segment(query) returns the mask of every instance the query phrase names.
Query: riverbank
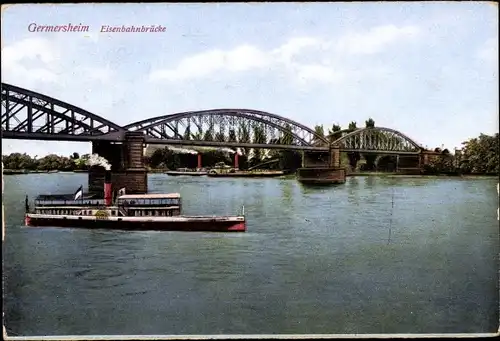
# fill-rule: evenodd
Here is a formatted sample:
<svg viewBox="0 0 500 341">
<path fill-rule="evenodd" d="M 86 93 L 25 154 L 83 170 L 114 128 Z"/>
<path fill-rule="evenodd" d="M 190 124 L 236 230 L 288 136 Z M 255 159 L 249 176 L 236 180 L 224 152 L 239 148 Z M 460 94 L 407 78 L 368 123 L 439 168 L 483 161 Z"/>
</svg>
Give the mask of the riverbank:
<svg viewBox="0 0 500 341">
<path fill-rule="evenodd" d="M 497 174 L 450 174 L 439 173 L 433 174 L 426 173 L 418 174 L 405 174 L 394 172 L 358 172 L 354 173 L 350 173 L 346 176 L 367 176 L 390 177 L 450 177 L 450 178 L 454 177 L 469 178 L 467 177 L 474 178 L 482 178 L 480 177 L 489 178 L 497 178 L 500 176 Z"/>
<path fill-rule="evenodd" d="M 9 169 L 4 169 L 3 172 L 4 175 L 15 175 L 30 174 L 45 173 L 43 174 L 50 173 L 86 173 L 89 171 L 85 170 L 75 170 L 71 171 L 55 170 L 27 170 L 21 169 L 23 170 Z"/>
<path fill-rule="evenodd" d="M 393 172 L 359 172 L 355 173 L 351 173 L 347 174 L 347 177 L 361 177 L 366 176 L 389 177 L 414 178 L 426 177 L 459 178 L 464 178 L 479 179 L 483 178 L 487 179 L 496 178 L 500 176 L 496 174 L 413 174 L 415 175 L 408 174 L 404 174 Z M 13 175 L 32 174 L 41 173 L 45 174 L 49 173 L 88 173 L 88 170 L 75 170 L 71 171 L 53 170 L 29 170 L 3 169 L 3 175 Z M 273 175 L 282 178 L 295 178 L 295 173 L 285 174 L 287 173 L 279 175 L 275 174 Z M 161 169 L 149 169 L 148 173 L 165 173 L 169 170 Z M 257 171 L 252 171 L 251 173 L 260 173 Z M 236 174 L 232 176 L 237 176 Z"/>
</svg>

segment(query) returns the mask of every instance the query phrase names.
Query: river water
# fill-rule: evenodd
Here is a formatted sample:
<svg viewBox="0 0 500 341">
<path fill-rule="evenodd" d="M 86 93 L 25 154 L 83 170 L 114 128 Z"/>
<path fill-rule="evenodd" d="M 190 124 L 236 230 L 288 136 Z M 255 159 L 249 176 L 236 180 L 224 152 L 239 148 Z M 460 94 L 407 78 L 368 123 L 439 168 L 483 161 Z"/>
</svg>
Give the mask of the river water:
<svg viewBox="0 0 500 341">
<path fill-rule="evenodd" d="M 499 246 L 497 213 L 498 201 L 495 179 L 352 177 L 343 185 L 327 188 L 305 187 L 292 179 L 220 179 L 200 177 L 171 177 L 161 174 L 149 174 L 149 192 L 178 192 L 182 194 L 185 214 L 236 214 L 245 206 L 248 231 L 242 234 L 167 232 L 129 232 L 98 230 L 43 228 L 23 228 L 24 196 L 53 193 L 72 193 L 88 180 L 86 174 L 59 173 L 5 176 L 6 240 L 4 244 L 4 300 L 5 322 L 10 335 L 162 334 L 415 333 L 467 333 L 496 331 L 498 322 L 498 258 Z"/>
</svg>

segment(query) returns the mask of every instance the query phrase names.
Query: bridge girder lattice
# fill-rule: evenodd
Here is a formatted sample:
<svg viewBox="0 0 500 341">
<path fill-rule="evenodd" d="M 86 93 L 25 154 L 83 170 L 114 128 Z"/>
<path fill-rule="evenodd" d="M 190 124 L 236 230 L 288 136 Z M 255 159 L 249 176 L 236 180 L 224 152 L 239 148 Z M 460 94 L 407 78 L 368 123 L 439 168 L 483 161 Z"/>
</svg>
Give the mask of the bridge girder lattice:
<svg viewBox="0 0 500 341">
<path fill-rule="evenodd" d="M 174 143 L 186 145 L 194 145 L 265 148 L 298 149 L 328 149 L 328 143 L 327 139 L 319 135 L 309 128 L 291 120 L 277 115 L 261 111 L 246 109 L 212 109 L 214 110 L 194 111 L 161 116 L 137 122 L 124 126 L 128 131 L 141 131 L 145 132 L 148 143 Z"/>
<path fill-rule="evenodd" d="M 393 154 L 419 154 L 423 149 L 420 145 L 410 138 L 402 133 L 393 129 L 381 127 L 373 127 L 369 128 L 361 128 L 346 134 L 336 140 L 332 144 L 332 146 L 340 148 L 340 150 L 347 152 L 378 153 Z M 340 132 L 345 134 L 345 131 Z"/>
<path fill-rule="evenodd" d="M 1 91 L 2 110 L 1 117 L 1 127 L 3 137 L 21 138 L 25 139 L 72 140 L 86 141 L 105 136 L 110 139 L 118 139 L 118 135 L 125 130 L 118 125 L 83 109 L 42 94 L 8 84 L 2 82 Z"/>
</svg>

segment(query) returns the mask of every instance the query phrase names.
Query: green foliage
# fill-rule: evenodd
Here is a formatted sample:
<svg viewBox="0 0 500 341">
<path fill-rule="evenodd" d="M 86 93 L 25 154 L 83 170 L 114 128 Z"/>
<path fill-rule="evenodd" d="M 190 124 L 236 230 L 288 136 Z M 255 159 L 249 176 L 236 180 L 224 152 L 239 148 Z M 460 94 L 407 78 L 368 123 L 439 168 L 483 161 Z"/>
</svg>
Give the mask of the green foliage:
<svg viewBox="0 0 500 341">
<path fill-rule="evenodd" d="M 453 155 L 446 149 L 435 148 L 434 151 L 441 154 L 436 157 L 431 158 L 428 164 L 424 166 L 425 173 L 436 174 L 458 173 L 467 174 L 499 174 L 499 135 L 498 133 L 493 136 L 482 134 L 477 138 L 473 138 L 463 143 L 464 148 Z"/>
<path fill-rule="evenodd" d="M 4 169 L 17 169 L 36 170 L 38 166 L 38 162 L 33 158 L 25 153 L 24 154 L 18 153 L 13 153 L 9 155 L 1 157 L 4 164 Z"/>
<path fill-rule="evenodd" d="M 285 132 L 281 138 L 280 144 L 289 145 L 293 143 L 293 136 L 291 126 L 288 124 L 286 124 L 285 127 Z"/>
<path fill-rule="evenodd" d="M 253 143 L 258 144 L 265 144 L 266 142 L 266 136 L 263 128 L 259 125 L 255 125 L 253 129 L 254 133 L 254 136 Z M 253 153 L 254 151 L 253 156 L 249 161 L 249 166 L 253 166 L 258 164 L 262 162 L 264 154 L 264 151 L 260 148 L 254 148 Z"/>
<path fill-rule="evenodd" d="M 326 136 L 325 135 L 324 133 L 324 129 L 323 125 L 316 125 L 314 129 L 315 133 L 322 137 Z"/>
<path fill-rule="evenodd" d="M 375 161 L 378 155 L 369 153 L 366 153 L 362 156 L 366 159 L 366 164 L 364 165 L 364 169 L 370 171 L 375 170 L 376 166 Z M 365 121 L 365 124 L 366 128 L 374 128 L 375 126 L 375 121 L 371 118 L 369 118 L 369 119 Z"/>
<path fill-rule="evenodd" d="M 216 133 L 215 137 L 215 141 L 219 142 L 223 142 L 225 141 L 225 137 L 223 132 L 219 132 L 217 133 Z"/>
<path fill-rule="evenodd" d="M 187 125 L 187 126 L 184 133 L 183 138 L 185 140 L 191 140 L 191 129 L 190 125 Z"/>
<path fill-rule="evenodd" d="M 450 154 L 446 154 L 442 153 L 442 154 L 433 159 L 426 165 L 424 165 L 424 172 L 430 174 L 446 174 L 457 173 L 457 168 L 454 161 L 455 161 L 454 156 Z"/>
<path fill-rule="evenodd" d="M 68 157 L 60 156 L 53 154 L 48 155 L 42 158 L 32 157 L 25 153 L 24 154 L 18 153 L 11 153 L 13 154 L 1 156 L 5 169 L 39 171 L 48 171 L 52 170 L 71 171 L 79 169 L 86 169 L 85 159 L 89 157 L 88 153 L 80 158 L 78 153 L 74 153 Z"/>
<path fill-rule="evenodd" d="M 352 170 L 355 170 L 357 166 L 358 161 L 361 159 L 361 154 L 358 152 L 347 152 L 347 156 L 349 161 L 349 164 Z"/>
<path fill-rule="evenodd" d="M 376 166 L 375 161 L 376 160 L 378 156 L 377 154 L 366 153 L 362 155 L 366 161 L 366 163 L 364 166 L 364 170 L 370 171 L 375 170 Z"/>
<path fill-rule="evenodd" d="M 323 139 L 320 139 L 325 137 L 324 129 L 323 125 L 316 125 L 314 129 L 316 136 L 313 137 L 313 144 L 322 144 L 322 140 Z"/>
<path fill-rule="evenodd" d="M 302 163 L 302 157 L 301 153 L 295 151 L 289 150 L 281 150 L 279 153 L 280 162 L 279 160 L 279 168 L 281 169 L 295 171 L 296 169 L 301 167 Z M 285 132 L 281 138 L 280 138 L 279 144 L 289 145 L 293 143 L 293 137 L 291 127 L 288 123 L 285 127 Z"/>
<path fill-rule="evenodd" d="M 149 158 L 144 160 L 150 168 L 159 169 L 169 169 L 173 170 L 179 168 L 197 168 L 198 162 L 198 156 L 195 154 L 186 154 L 173 152 L 166 147 L 155 150 Z M 214 165 L 219 162 L 223 162 L 229 165 L 232 165 L 234 156 L 217 150 L 209 150 L 211 151 L 202 152 L 202 166 L 206 167 Z M 240 165 L 241 163 L 241 156 L 240 158 Z"/>
<path fill-rule="evenodd" d="M 229 131 L 228 142 L 237 142 L 237 138 L 236 133 L 234 129 L 230 129 Z"/>
<path fill-rule="evenodd" d="M 210 129 L 206 131 L 205 132 L 203 138 L 203 140 L 208 141 L 213 141 L 214 133 L 213 135 L 213 131 L 214 130 Z"/>
<path fill-rule="evenodd" d="M 89 168 L 86 163 L 90 156 L 89 154 L 85 154 L 80 157 L 81 158 L 74 159 L 76 170 L 85 170 Z M 78 152 L 73 154 L 77 154 L 78 156 Z"/>
<path fill-rule="evenodd" d="M 203 133 L 201 131 L 197 131 L 197 132 L 193 134 L 192 132 L 191 136 L 193 137 L 193 140 L 201 140 L 203 136 Z"/>
<path fill-rule="evenodd" d="M 239 141 L 242 143 L 251 143 L 251 139 L 249 130 L 247 125 L 242 122 L 239 127 L 238 130 Z M 243 150 L 245 155 L 248 155 L 249 152 L 249 148 L 244 147 Z"/>
<path fill-rule="evenodd" d="M 498 133 L 492 136 L 482 134 L 477 138 L 471 139 L 463 143 L 464 146 L 461 157 L 458 157 L 458 162 L 461 172 L 466 173 L 493 174 L 499 174 L 499 135 Z"/>
<path fill-rule="evenodd" d="M 352 170 L 356 169 L 358 161 L 361 159 L 361 154 L 358 152 L 349 152 L 348 151 L 347 156 L 349 160 L 349 166 L 350 164 Z M 355 121 L 351 121 L 348 126 L 349 131 L 351 132 L 357 129 L 357 124 Z"/>
<path fill-rule="evenodd" d="M 334 142 L 336 140 L 341 137 L 341 135 L 337 133 L 342 130 L 341 126 L 334 123 L 331 129 L 329 129 L 328 136 L 329 137 L 327 137 L 330 143 Z"/>
</svg>

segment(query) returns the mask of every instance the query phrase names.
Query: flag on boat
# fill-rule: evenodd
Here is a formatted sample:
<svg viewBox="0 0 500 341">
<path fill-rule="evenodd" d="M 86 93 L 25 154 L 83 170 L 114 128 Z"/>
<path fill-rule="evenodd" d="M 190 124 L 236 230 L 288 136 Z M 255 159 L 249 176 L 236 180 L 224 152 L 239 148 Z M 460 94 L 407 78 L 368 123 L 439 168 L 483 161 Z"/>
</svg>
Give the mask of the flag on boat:
<svg viewBox="0 0 500 341">
<path fill-rule="evenodd" d="M 83 195 L 83 186 L 80 186 L 78 190 L 75 193 L 74 201 L 75 200 L 76 200 L 82 197 Z"/>
<path fill-rule="evenodd" d="M 125 194 L 125 188 L 121 188 L 118 192 L 118 196 L 126 195 Z"/>
</svg>

